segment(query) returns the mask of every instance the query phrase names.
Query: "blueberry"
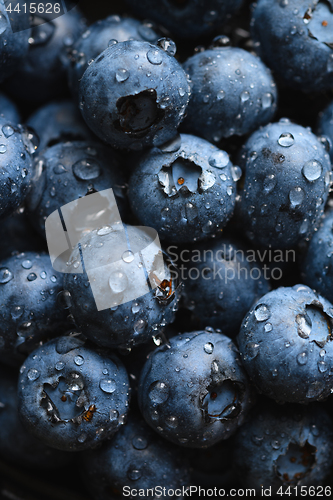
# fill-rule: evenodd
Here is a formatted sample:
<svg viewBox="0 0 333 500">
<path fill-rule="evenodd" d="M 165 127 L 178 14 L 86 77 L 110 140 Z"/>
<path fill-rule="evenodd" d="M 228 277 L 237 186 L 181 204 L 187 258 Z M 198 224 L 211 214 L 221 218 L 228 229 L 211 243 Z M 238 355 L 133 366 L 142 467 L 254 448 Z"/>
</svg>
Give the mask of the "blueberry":
<svg viewBox="0 0 333 500">
<path fill-rule="evenodd" d="M 18 377 L 16 373 L 8 368 L 0 367 L 0 454 L 5 459 L 21 466 L 39 470 L 48 469 L 52 470 L 58 467 L 67 466 L 72 456 L 64 452 L 47 446 L 28 432 L 23 426 L 20 420 L 17 407 L 18 406 L 17 395 L 17 381 Z"/>
<path fill-rule="evenodd" d="M 2 82 L 12 75 L 19 66 L 24 60 L 28 52 L 29 45 L 28 41 L 30 36 L 29 21 L 29 13 L 24 10 L 24 0 L 18 0 L 16 4 L 20 10 L 20 15 L 10 15 L 9 11 L 7 11 L 8 3 L 3 0 L 0 0 L 0 82 Z"/>
<path fill-rule="evenodd" d="M 89 141 L 76 141 L 72 142 L 59 143 L 46 149 L 37 157 L 36 161 L 45 172 L 45 188 L 39 203 L 31 217 L 31 221 L 41 234 L 45 236 L 45 220 L 51 213 L 72 201 L 91 193 L 113 188 L 121 215 L 125 215 L 127 208 L 127 201 L 124 191 L 124 181 L 121 171 L 118 157 L 114 151 L 103 145 Z"/>
<path fill-rule="evenodd" d="M 26 202 L 28 197 L 37 196 L 37 189 L 40 179 L 40 173 L 33 162 L 32 155 L 35 151 L 35 146 L 32 142 L 30 133 L 21 126 L 15 126 L 4 117 L 0 117 L 0 161 L 1 171 L 0 194 L 0 218 L 5 218 Z"/>
<path fill-rule="evenodd" d="M 258 57 L 240 48 L 217 45 L 196 54 L 188 59 L 183 65 L 185 72 L 189 74 L 192 84 L 191 88 L 192 93 L 184 122 L 184 130 L 199 135 L 212 142 L 218 142 L 224 137 L 246 134 L 269 122 L 274 116 L 277 106 L 277 92 L 275 83 L 269 70 Z M 216 44 L 220 40 L 226 37 L 217 37 Z"/>
<path fill-rule="evenodd" d="M 305 285 L 296 285 L 292 287 L 281 287 L 263 296 L 250 310 L 243 321 L 238 338 L 238 342 L 243 365 L 261 393 L 279 401 L 305 403 L 325 399 L 330 395 L 333 388 L 333 374 L 331 368 L 333 361 L 333 344 L 332 340 L 333 312 L 332 304 Z"/>
<path fill-rule="evenodd" d="M 51 267 L 50 259 L 47 254 L 39 254 L 35 252 L 27 252 L 9 257 L 1 261 L 0 274 L 0 308 L 1 314 L 0 337 L 0 357 L 3 362 L 17 365 L 21 364 L 25 358 L 40 342 L 65 330 L 66 324 L 66 315 L 57 301 L 57 296 L 63 287 L 63 276 Z"/>
<path fill-rule="evenodd" d="M 180 65 L 174 57 L 174 51 L 168 51 L 168 45 L 163 45 L 165 50 L 147 42 L 139 41 L 124 41 L 109 47 L 92 62 L 83 75 L 80 85 L 80 106 L 84 119 L 96 135 L 114 147 L 126 149 L 140 149 L 153 145 L 158 146 L 172 139 L 184 115 L 189 98 L 190 89 L 186 76 Z"/>
<path fill-rule="evenodd" d="M 322 406 L 311 405 L 304 407 L 293 405 L 269 405 L 262 406 L 257 409 L 246 424 L 240 429 L 235 439 L 234 456 L 234 467 L 240 483 L 243 487 L 255 489 L 256 495 L 262 495 L 262 489 L 271 488 L 270 495 L 275 496 L 280 491 L 287 491 L 296 492 L 294 488 L 298 487 L 300 492 L 302 486 L 314 486 L 323 484 L 331 469 L 333 445 L 332 420 Z"/>
<path fill-rule="evenodd" d="M 40 140 L 39 149 L 41 152 L 45 147 L 50 147 L 60 142 L 89 140 L 93 139 L 93 135 L 85 124 L 79 110 L 72 101 L 68 100 L 51 102 L 37 109 L 28 119 L 26 123 L 29 126 L 36 132 Z"/>
<path fill-rule="evenodd" d="M 333 85 L 333 3 L 315 0 L 308 1 L 304 0 L 259 0 L 253 12 L 252 29 L 254 40 L 259 44 L 259 52 L 263 59 L 285 85 L 307 92 L 317 92 L 323 90 L 329 90 Z"/>
<path fill-rule="evenodd" d="M 315 231 L 327 200 L 331 179 L 331 166 L 328 154 L 323 146 L 311 131 L 295 124 L 286 119 L 282 119 L 278 123 L 270 124 L 254 133 L 243 146 L 240 156 L 239 163 L 244 173 L 243 189 L 240 191 L 241 199 L 240 207 L 242 226 L 248 238 L 259 245 L 282 249 L 293 247 L 299 242 L 310 237 Z"/>
<path fill-rule="evenodd" d="M 194 448 L 203 448 L 211 446 L 221 440 L 227 438 L 235 432 L 238 426 L 242 424 L 251 404 L 251 392 L 246 375 L 240 363 L 236 347 L 229 338 L 219 333 L 202 331 L 179 335 L 170 339 L 170 344 L 165 344 L 158 348 L 148 357 L 141 374 L 138 395 L 140 409 L 147 423 L 162 436 L 179 445 Z"/>
<path fill-rule="evenodd" d="M 184 284 L 184 305 L 191 310 L 196 318 L 197 324 L 203 327 L 209 326 L 221 329 L 224 334 L 234 337 L 238 334 L 241 322 L 253 303 L 257 301 L 259 297 L 268 292 L 269 288 L 268 283 L 264 278 L 264 274 L 258 265 L 251 264 L 247 248 L 236 240 L 228 238 L 222 238 L 211 242 L 209 246 L 205 242 L 182 251 L 181 255 L 184 262 L 182 280 Z"/>
<path fill-rule="evenodd" d="M 34 23 L 29 40 L 29 49 L 27 54 L 15 73 L 6 83 L 6 89 L 9 94 L 19 100 L 31 102 L 44 102 L 59 96 L 66 90 L 66 72 L 69 64 L 69 60 L 67 52 L 74 42 L 82 32 L 85 26 L 82 16 L 78 9 L 71 9 L 66 13 L 47 22 L 42 22 L 40 25 L 40 20 L 44 20 L 43 14 L 36 14 L 34 17 Z M 55 2 L 52 0 L 52 6 Z"/>
<path fill-rule="evenodd" d="M 109 353 L 98 352 L 87 346 L 76 335 L 65 337 L 59 337 L 36 349 L 25 361 L 21 368 L 18 386 L 19 413 L 23 423 L 28 430 L 46 444 L 54 448 L 67 451 L 77 451 L 94 447 L 103 440 L 111 436 L 125 423 L 129 399 L 129 388 L 128 377 L 125 369 L 117 357 Z"/>
<path fill-rule="evenodd" d="M 318 133 L 322 134 L 328 138 L 327 148 L 330 148 L 330 154 L 331 162 L 333 162 L 333 145 L 332 147 L 333 141 L 333 100 L 325 109 L 320 115 L 318 127 Z M 324 142 L 326 138 L 324 137 Z"/>
<path fill-rule="evenodd" d="M 131 226 L 124 226 L 124 235 L 114 226 L 105 226 L 92 231 L 82 238 L 80 243 L 83 250 L 83 264 L 90 274 L 90 280 L 87 273 L 77 273 L 77 265 L 81 260 L 81 253 L 79 248 L 74 249 L 69 260 L 68 274 L 65 276 L 64 287 L 70 295 L 69 300 L 70 310 L 81 331 L 100 346 L 126 348 L 146 342 L 163 326 L 173 321 L 179 298 L 179 290 L 174 269 L 167 267 L 167 260 L 160 266 L 160 248 L 146 236 L 144 229 Z M 96 296 L 103 309 L 97 309 L 95 301 Z M 164 276 L 162 276 L 160 267 L 164 267 Z M 144 251 L 144 256 L 139 252 Z"/>
<path fill-rule="evenodd" d="M 126 492 L 134 488 L 138 491 L 154 489 L 158 486 L 167 490 L 173 490 L 185 488 L 189 485 L 189 472 L 187 463 L 177 448 L 162 440 L 137 416 L 132 414 L 129 418 L 127 424 L 123 426 L 112 440 L 104 444 L 99 449 L 83 453 L 84 477 L 89 480 L 89 488 L 94 498 L 101 500 L 110 500 L 110 490 L 121 497 L 135 498 Z M 168 499 L 174 497 L 170 495 Z"/>
<path fill-rule="evenodd" d="M 162 238 L 170 242 L 182 243 L 205 239 L 217 233 L 227 222 L 231 216 L 234 208 L 236 189 L 236 181 L 240 176 L 239 168 L 233 166 L 227 153 L 204 140 L 194 136 L 183 134 L 175 140 L 159 149 L 155 148 L 149 150 L 139 163 L 130 177 L 128 195 L 133 212 L 137 216 L 141 223 L 155 228 Z"/>
<path fill-rule="evenodd" d="M 89 27 L 73 45 L 70 56 L 71 63 L 68 68 L 69 84 L 74 97 L 77 98 L 79 89 L 79 81 L 82 77 L 90 62 L 97 58 L 103 51 L 117 42 L 121 42 L 129 40 L 140 40 L 155 43 L 159 37 L 153 28 L 152 24 L 147 22 L 141 22 L 135 19 L 127 17 L 121 17 L 117 15 L 112 15 L 103 20 L 99 20 L 91 25 Z"/>
<path fill-rule="evenodd" d="M 16 124 L 20 122 L 20 114 L 18 109 L 16 105 L 7 95 L 2 92 L 0 92 L 0 113 L 1 117 L 5 118 L 10 122 L 14 124 Z"/>
<path fill-rule="evenodd" d="M 333 301 L 333 271 L 331 261 L 332 257 L 333 235 L 332 229 L 333 225 L 333 212 L 332 209 L 326 212 L 321 225 L 318 230 L 313 236 L 305 253 L 304 259 L 301 265 L 302 276 L 305 284 L 315 289 L 332 303 Z"/>
<path fill-rule="evenodd" d="M 178 37 L 185 39 L 194 39 L 200 36 L 208 34 L 221 27 L 241 6 L 243 0 L 208 0 L 204 1 L 198 0 L 163 0 L 158 3 L 151 0 L 143 0 L 140 2 L 133 0 L 127 0 L 127 2 L 138 16 L 143 17 L 147 17 L 164 26 Z"/>
</svg>

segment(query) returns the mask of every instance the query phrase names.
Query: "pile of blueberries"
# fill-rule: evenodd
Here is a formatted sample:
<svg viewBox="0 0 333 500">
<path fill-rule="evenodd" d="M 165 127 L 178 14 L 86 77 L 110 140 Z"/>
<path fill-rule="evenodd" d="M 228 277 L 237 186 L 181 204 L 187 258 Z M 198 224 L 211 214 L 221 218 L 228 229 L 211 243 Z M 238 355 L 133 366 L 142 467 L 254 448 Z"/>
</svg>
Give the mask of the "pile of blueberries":
<svg viewBox="0 0 333 500">
<path fill-rule="evenodd" d="M 126 0 L 126 4 L 87 0 L 59 15 L 64 2 L 49 0 L 47 4 L 0 0 L 0 490 L 2 499 L 113 500 L 120 498 L 182 498 L 199 495 L 193 486 L 205 488 L 209 496 L 236 491 L 283 496 L 330 496 L 333 468 L 333 232 L 332 164 L 333 160 L 333 0 Z M 99 272 L 100 283 L 91 282 L 90 266 L 110 264 L 119 244 L 118 221 L 96 212 L 89 215 L 93 225 L 82 228 L 82 240 L 70 249 L 64 270 L 50 264 L 44 221 L 66 205 L 112 188 L 128 243 L 116 272 Z M 161 275 L 153 257 L 144 268 L 150 288 L 142 287 L 142 254 L 130 242 L 145 242 L 145 227 L 157 231 L 164 261 Z M 103 295 L 109 287 L 118 300 L 109 307 L 97 308 L 93 288 Z M 137 298 L 125 299 L 129 289 L 137 291 Z"/>
</svg>

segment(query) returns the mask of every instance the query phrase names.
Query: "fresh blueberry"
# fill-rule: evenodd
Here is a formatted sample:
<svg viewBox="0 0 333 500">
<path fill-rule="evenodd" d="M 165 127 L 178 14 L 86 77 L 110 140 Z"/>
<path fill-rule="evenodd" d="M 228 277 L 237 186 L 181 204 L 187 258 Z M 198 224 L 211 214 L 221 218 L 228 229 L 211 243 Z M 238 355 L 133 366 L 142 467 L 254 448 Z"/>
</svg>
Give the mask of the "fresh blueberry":
<svg viewBox="0 0 333 500">
<path fill-rule="evenodd" d="M 18 109 L 16 105 L 7 95 L 2 92 L 0 92 L 0 117 L 5 118 L 10 122 L 14 124 L 18 124 L 20 121 L 20 114 Z"/>
<path fill-rule="evenodd" d="M 81 260 L 82 253 L 78 247 L 74 249 L 70 258 L 64 282 L 64 287 L 69 294 L 68 299 L 70 310 L 80 330 L 89 338 L 99 345 L 112 348 L 118 347 L 126 349 L 148 341 L 156 334 L 161 327 L 172 322 L 178 305 L 179 297 L 179 288 L 176 278 L 176 272 L 171 266 L 169 269 L 167 260 L 156 269 L 156 262 L 159 262 L 160 248 L 148 239 L 144 229 L 124 225 L 122 236 L 115 226 L 106 226 L 90 232 L 80 242 L 83 249 L 83 264 L 86 270 L 90 270 L 90 280 L 87 272 L 77 273 L 77 265 Z M 105 301 L 105 309 L 98 310 L 95 302 L 96 294 L 100 304 Z M 161 266 L 165 274 L 161 277 Z M 98 273 L 98 280 L 93 272 Z M 144 255 L 139 253 L 145 249 Z M 99 284 L 93 288 L 94 282 Z M 138 253 L 133 249 L 138 247 Z"/>
<path fill-rule="evenodd" d="M 56 450 L 47 446 L 41 441 L 28 432 L 23 426 L 19 417 L 18 411 L 17 388 L 17 373 L 8 368 L 0 367 L 0 454 L 4 459 L 24 467 L 40 470 L 47 469 L 53 470 L 58 467 L 67 466 L 72 456 L 62 451 Z"/>
<path fill-rule="evenodd" d="M 137 491 L 145 491 L 159 487 L 164 488 L 168 491 L 186 488 L 190 480 L 187 462 L 176 447 L 159 438 L 142 420 L 132 414 L 129 418 L 127 424 L 123 426 L 113 439 L 98 449 L 82 453 L 84 465 L 83 474 L 88 483 L 93 498 L 101 500 L 110 500 L 110 490 L 115 496 L 132 498 L 136 497 L 129 493 L 133 488 Z M 175 496 L 171 495 L 166 498 L 172 498 Z"/>
<path fill-rule="evenodd" d="M 270 71 L 258 57 L 240 48 L 220 45 L 227 37 L 218 37 L 211 48 L 197 53 L 186 61 L 183 65 L 184 70 L 190 76 L 192 93 L 184 122 L 184 130 L 203 137 L 212 142 L 218 142 L 222 138 L 234 135 L 243 135 L 255 130 L 261 125 L 268 123 L 273 117 L 277 108 L 277 93 L 276 86 Z"/>
<path fill-rule="evenodd" d="M 121 215 L 125 215 L 127 208 L 127 201 L 124 191 L 124 179 L 122 175 L 118 156 L 109 148 L 95 142 L 75 141 L 71 142 L 59 143 L 44 150 L 36 160 L 45 172 L 46 184 L 40 203 L 32 213 L 31 221 L 41 234 L 45 236 L 45 220 L 52 213 L 68 203 L 91 193 L 112 188 L 114 192 Z"/>
<path fill-rule="evenodd" d="M 142 370 L 138 395 L 140 409 L 147 423 L 162 436 L 179 445 L 192 448 L 203 448 L 211 446 L 221 440 L 226 439 L 235 432 L 238 426 L 242 424 L 251 404 L 252 396 L 247 377 L 240 363 L 238 352 L 233 342 L 227 337 L 212 330 L 211 332 L 204 331 L 181 334 L 170 339 L 170 344 L 164 344 L 150 354 Z"/>
<path fill-rule="evenodd" d="M 147 16 L 151 19 L 164 26 L 173 33 L 176 37 L 184 39 L 195 39 L 199 37 L 213 32 L 221 28 L 240 7 L 243 0 L 163 0 L 157 3 L 152 0 L 143 0 L 140 2 L 133 0 L 127 0 L 127 2 L 138 16 L 146 18 Z"/>
<path fill-rule="evenodd" d="M 121 17 L 117 15 L 112 15 L 103 20 L 99 20 L 91 25 L 89 27 L 73 45 L 70 55 L 71 63 L 68 68 L 69 84 L 74 97 L 78 98 L 79 82 L 88 66 L 90 62 L 97 58 L 103 51 L 117 42 L 123 42 L 129 40 L 136 40 L 147 41 L 151 43 L 155 43 L 159 37 L 153 28 L 152 24 L 147 22 L 141 22 L 135 19 L 127 17 Z"/>
<path fill-rule="evenodd" d="M 287 86 L 307 92 L 317 92 L 323 90 L 329 90 L 333 85 L 333 5 L 331 0 L 327 2 L 319 0 L 259 0 L 254 9 L 252 23 L 252 34 L 258 46 L 258 51 L 266 63 L 276 74 L 279 79 Z"/>
<path fill-rule="evenodd" d="M 29 46 L 28 42 L 31 32 L 29 25 L 29 14 L 24 7 L 24 0 L 18 0 L 15 5 L 20 9 L 20 14 L 11 14 L 7 9 L 9 6 L 8 2 L 4 0 L 0 0 L 0 82 L 2 82 L 12 75 L 23 62 L 28 52 Z"/>
<path fill-rule="evenodd" d="M 244 173 L 243 189 L 239 192 L 241 196 L 240 209 L 242 226 L 247 237 L 258 245 L 280 249 L 293 247 L 299 242 L 312 236 L 317 227 L 327 199 L 331 180 L 331 166 L 329 157 L 323 145 L 311 131 L 295 124 L 286 119 L 282 119 L 278 123 L 270 124 L 254 133 L 245 144 L 240 153 L 239 163 Z"/>
<path fill-rule="evenodd" d="M 326 212 L 321 225 L 318 230 L 313 236 L 306 251 L 301 267 L 302 276 L 304 283 L 317 291 L 331 302 L 333 302 L 333 269 L 331 261 L 333 254 L 333 213 L 332 209 Z"/>
<path fill-rule="evenodd" d="M 263 296 L 251 309 L 244 319 L 238 337 L 238 341 L 242 362 L 250 377 L 260 392 L 278 401 L 305 403 L 325 399 L 330 395 L 333 388 L 333 374 L 331 368 L 333 364 L 333 339 L 332 335 L 333 317 L 333 308 L 332 304 L 305 285 L 296 285 L 292 287 L 281 287 Z"/>
<path fill-rule="evenodd" d="M 318 132 L 328 139 L 328 146 L 330 149 L 330 154 L 332 164 L 333 162 L 333 100 L 325 109 L 320 115 L 318 127 Z"/>
<path fill-rule="evenodd" d="M 30 47 L 24 59 L 15 73 L 6 83 L 6 91 L 12 96 L 21 101 L 34 102 L 44 102 L 59 96 L 66 90 L 66 74 L 69 63 L 68 50 L 82 32 L 85 26 L 82 16 L 78 9 L 72 9 L 66 13 L 47 22 L 38 23 L 43 19 L 43 14 L 38 14 L 34 17 L 35 21 L 29 40 Z M 53 5 L 56 0 L 52 0 Z"/>
<path fill-rule="evenodd" d="M 263 487 L 269 495 L 274 497 L 280 493 L 289 491 L 292 496 L 305 485 L 313 487 L 324 484 L 332 466 L 333 439 L 332 420 L 322 406 L 311 405 L 304 407 L 296 405 L 285 405 L 281 406 L 274 404 L 268 405 L 266 401 L 265 407 L 262 406 L 255 410 L 248 422 L 240 429 L 235 439 L 234 456 L 234 466 L 240 485 L 246 488 L 254 488 L 256 494 L 262 496 Z"/>
<path fill-rule="evenodd" d="M 68 100 L 50 102 L 36 110 L 28 119 L 26 123 L 29 126 L 36 132 L 40 140 L 39 149 L 41 152 L 45 147 L 50 147 L 60 142 L 91 140 L 93 135 L 85 124 L 77 107 L 72 101 Z"/>
<path fill-rule="evenodd" d="M 23 423 L 28 430 L 46 444 L 54 448 L 66 451 L 77 451 L 94 447 L 103 440 L 111 436 L 125 423 L 129 400 L 129 384 L 126 370 L 117 357 L 112 354 L 95 351 L 74 335 L 53 340 L 35 350 L 25 361 L 21 368 L 18 386 L 19 413 Z"/>
<path fill-rule="evenodd" d="M 153 148 L 142 157 L 130 178 L 128 196 L 132 210 L 141 223 L 155 228 L 159 233 L 161 238 L 171 242 L 182 243 L 205 239 L 215 234 L 226 225 L 232 214 L 235 202 L 236 188 L 236 181 L 241 175 L 240 169 L 233 166 L 227 153 L 204 140 L 194 136 L 183 134 L 170 143 L 161 148 Z"/>
<path fill-rule="evenodd" d="M 0 164 L 1 168 L 0 191 L 0 218 L 4 218 L 11 214 L 18 208 L 27 202 L 27 198 L 30 197 L 30 203 L 36 198 L 41 179 L 41 174 L 33 161 L 32 155 L 35 151 L 35 146 L 31 139 L 32 137 L 29 131 L 20 126 L 15 126 L 4 117 L 0 117 Z"/>
<path fill-rule="evenodd" d="M 203 327 L 209 326 L 221 329 L 223 333 L 234 338 L 238 333 L 242 320 L 252 305 L 256 301 L 269 290 L 268 282 L 259 266 L 250 262 L 247 253 L 248 249 L 237 241 L 229 238 L 222 238 L 211 242 L 209 246 L 203 243 L 181 251 L 180 255 L 183 265 L 181 279 L 184 284 L 184 306 L 191 310 L 196 318 L 197 324 Z"/>
<path fill-rule="evenodd" d="M 96 58 L 86 70 L 81 80 L 80 87 L 80 106 L 84 119 L 96 135 L 114 147 L 137 150 L 152 145 L 158 146 L 173 138 L 180 123 L 184 116 L 189 99 L 190 89 L 185 73 L 175 58 L 175 43 L 162 39 L 158 47 L 147 42 L 139 41 L 130 41 L 120 42 L 109 47 Z"/>
<path fill-rule="evenodd" d="M 66 326 L 66 314 L 57 301 L 57 295 L 63 288 L 63 275 L 57 272 L 52 268 L 49 256 L 45 254 L 39 254 L 35 252 L 27 252 L 9 257 L 1 261 L 0 274 L 0 312 L 1 316 L 0 333 L 0 359 L 5 363 L 18 365 L 22 363 L 25 358 L 40 342 L 65 331 Z"/>
</svg>

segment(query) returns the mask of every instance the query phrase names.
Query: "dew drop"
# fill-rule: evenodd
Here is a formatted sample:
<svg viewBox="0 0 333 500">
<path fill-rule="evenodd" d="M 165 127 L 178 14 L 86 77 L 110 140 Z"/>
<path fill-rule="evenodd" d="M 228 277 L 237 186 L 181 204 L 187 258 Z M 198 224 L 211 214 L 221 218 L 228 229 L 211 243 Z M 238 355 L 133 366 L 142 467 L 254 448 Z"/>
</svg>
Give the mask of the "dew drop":
<svg viewBox="0 0 333 500">
<path fill-rule="evenodd" d="M 135 449 L 139 450 L 143 450 L 147 448 L 148 444 L 147 439 L 139 436 L 137 436 L 132 439 L 132 444 Z"/>
<path fill-rule="evenodd" d="M 115 271 L 110 275 L 109 280 L 109 285 L 112 291 L 117 294 L 122 292 L 127 288 L 128 284 L 128 280 L 127 275 L 120 271 Z"/>
<path fill-rule="evenodd" d="M 176 54 L 177 48 L 175 42 L 169 38 L 162 38 L 157 41 L 157 45 L 170 56 L 174 56 Z"/>
<path fill-rule="evenodd" d="M 273 191 L 275 187 L 277 182 L 275 178 L 274 174 L 269 174 L 271 175 L 266 176 L 263 183 L 263 186 L 265 194 L 268 194 Z"/>
<path fill-rule="evenodd" d="M 121 83 L 127 81 L 130 75 L 129 71 L 123 68 L 121 68 L 116 71 L 116 79 L 118 83 Z"/>
<path fill-rule="evenodd" d="M 169 388 L 167 384 L 167 383 L 160 381 L 156 381 L 151 384 L 149 388 L 149 396 L 150 400 L 154 403 L 161 404 L 165 402 L 169 397 Z"/>
<path fill-rule="evenodd" d="M 134 255 L 132 251 L 128 250 L 124 252 L 122 256 L 122 260 L 127 263 L 131 263 L 134 259 Z"/>
<path fill-rule="evenodd" d="M 7 268 L 0 268 L 0 284 L 4 284 L 7 283 L 13 279 L 14 277 L 13 273 Z"/>
<path fill-rule="evenodd" d="M 306 352 L 303 352 L 297 355 L 297 361 L 300 366 L 301 364 L 301 366 L 306 364 L 308 360 L 308 356 Z"/>
<path fill-rule="evenodd" d="M 14 133 L 14 130 L 12 126 L 8 125 L 4 125 L 2 128 L 2 131 L 5 137 L 7 138 L 11 137 Z"/>
<path fill-rule="evenodd" d="M 296 187 L 289 192 L 289 198 L 292 209 L 302 204 L 305 195 L 304 192 L 301 187 Z"/>
<path fill-rule="evenodd" d="M 281 134 L 278 140 L 278 144 L 283 147 L 289 147 L 293 145 L 295 141 L 294 136 L 290 133 L 285 133 Z"/>
<path fill-rule="evenodd" d="M 210 342 L 207 342 L 204 346 L 204 351 L 208 354 L 212 354 L 214 349 L 214 345 Z"/>
<path fill-rule="evenodd" d="M 303 167 L 302 172 L 304 176 L 308 181 L 312 182 L 316 180 L 321 176 L 322 172 L 322 167 L 321 163 L 316 160 L 311 160 L 307 162 L 306 162 Z"/>
<path fill-rule="evenodd" d="M 175 428 L 178 426 L 178 421 L 177 417 L 173 416 L 171 416 L 166 418 L 165 422 L 167 426 L 174 429 Z"/>
<path fill-rule="evenodd" d="M 31 282 L 31 281 L 35 281 L 37 279 L 37 275 L 34 273 L 29 273 L 28 277 L 27 275 L 27 280 Z"/>
<path fill-rule="evenodd" d="M 116 382 L 112 379 L 103 378 L 102 380 L 101 378 L 99 385 L 101 390 L 104 392 L 109 394 L 114 392 L 116 389 Z"/>
<path fill-rule="evenodd" d="M 271 93 L 264 93 L 261 100 L 263 110 L 271 107 L 273 102 L 273 97 Z"/>
<path fill-rule="evenodd" d="M 139 480 L 141 477 L 141 471 L 139 469 L 131 468 L 130 468 L 127 473 L 129 479 L 133 481 Z"/>
<path fill-rule="evenodd" d="M 75 176 L 78 180 L 91 180 L 96 178 L 100 176 L 101 172 L 101 168 L 97 161 L 92 159 L 83 159 L 74 163 L 72 167 L 73 172 Z"/>
<path fill-rule="evenodd" d="M 74 359 L 74 363 L 78 366 L 80 366 L 84 364 L 84 358 L 80 355 L 76 355 Z"/>
<path fill-rule="evenodd" d="M 147 58 L 150 63 L 154 65 L 160 65 L 162 62 L 162 56 L 159 49 L 150 49 L 147 53 Z"/>
<path fill-rule="evenodd" d="M 224 90 L 220 90 L 219 92 L 218 90 L 216 97 L 218 101 L 223 100 L 225 98 L 225 94 Z"/>
<path fill-rule="evenodd" d="M 246 344 L 246 353 L 247 355 L 250 360 L 254 359 L 258 354 L 259 352 L 259 344 L 254 342 L 250 342 Z"/>
<path fill-rule="evenodd" d="M 27 375 L 27 376 L 30 381 L 34 381 L 38 379 L 40 375 L 39 371 L 37 369 L 33 368 L 32 368 L 28 370 Z"/>
<path fill-rule="evenodd" d="M 220 150 L 211 155 L 208 160 L 209 164 L 213 167 L 221 169 L 226 167 L 228 165 L 229 161 L 229 154 L 222 150 Z"/>
<path fill-rule="evenodd" d="M 259 322 L 268 320 L 270 318 L 271 314 L 268 307 L 267 306 L 263 304 L 260 304 L 256 306 L 254 312 L 255 317 Z"/>
<path fill-rule="evenodd" d="M 2 154 L 6 153 L 7 149 L 6 145 L 4 144 L 0 144 L 0 154 Z"/>
<path fill-rule="evenodd" d="M 245 91 L 241 93 L 240 98 L 242 103 L 243 103 L 249 100 L 250 96 L 249 92 L 247 91 Z"/>
</svg>

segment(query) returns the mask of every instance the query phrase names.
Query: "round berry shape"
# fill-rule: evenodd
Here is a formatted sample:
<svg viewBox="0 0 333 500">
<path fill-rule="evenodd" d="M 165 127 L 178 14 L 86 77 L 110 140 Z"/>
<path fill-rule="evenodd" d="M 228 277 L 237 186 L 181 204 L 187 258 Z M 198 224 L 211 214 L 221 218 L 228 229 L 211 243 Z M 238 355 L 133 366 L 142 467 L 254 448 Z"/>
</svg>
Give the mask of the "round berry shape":
<svg viewBox="0 0 333 500">
<path fill-rule="evenodd" d="M 163 48 L 143 41 L 126 41 L 112 45 L 99 55 L 87 68 L 80 83 L 80 106 L 84 119 L 88 125 L 97 136 L 111 145 L 118 148 L 139 150 L 152 145 L 158 146 L 173 138 L 180 123 L 184 116 L 189 99 L 190 89 L 186 75 L 177 60 L 173 57 L 174 51 L 170 54 L 167 47 Z"/>
<path fill-rule="evenodd" d="M 23 423 L 28 430 L 46 444 L 57 449 L 68 451 L 77 451 L 94 447 L 103 440 L 111 436 L 125 423 L 129 400 L 129 383 L 126 371 L 119 359 L 112 354 L 95 351 L 74 335 L 55 339 L 40 347 L 28 356 L 21 368 L 18 386 L 19 413 Z"/>
<path fill-rule="evenodd" d="M 138 398 L 140 409 L 147 423 L 162 436 L 179 445 L 194 448 L 205 448 L 231 436 L 242 423 L 251 405 L 251 392 L 246 374 L 241 365 L 237 348 L 229 338 L 219 333 L 202 331 L 174 336 L 170 340 L 170 344 L 164 344 L 150 354 L 142 370 L 138 392 Z"/>
</svg>

